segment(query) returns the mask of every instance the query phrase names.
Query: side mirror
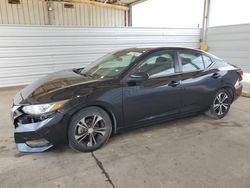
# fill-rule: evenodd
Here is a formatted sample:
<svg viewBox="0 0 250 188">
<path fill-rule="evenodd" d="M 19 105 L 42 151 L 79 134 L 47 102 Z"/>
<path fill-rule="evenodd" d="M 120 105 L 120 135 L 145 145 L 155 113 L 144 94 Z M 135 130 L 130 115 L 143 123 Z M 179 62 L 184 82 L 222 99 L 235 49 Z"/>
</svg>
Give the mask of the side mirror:
<svg viewBox="0 0 250 188">
<path fill-rule="evenodd" d="M 128 79 L 128 81 L 136 81 L 134 82 L 139 81 L 143 81 L 148 79 L 149 77 L 149 75 L 147 73 L 143 72 L 138 72 L 136 73 L 135 73 L 131 75 L 130 76 Z"/>
</svg>

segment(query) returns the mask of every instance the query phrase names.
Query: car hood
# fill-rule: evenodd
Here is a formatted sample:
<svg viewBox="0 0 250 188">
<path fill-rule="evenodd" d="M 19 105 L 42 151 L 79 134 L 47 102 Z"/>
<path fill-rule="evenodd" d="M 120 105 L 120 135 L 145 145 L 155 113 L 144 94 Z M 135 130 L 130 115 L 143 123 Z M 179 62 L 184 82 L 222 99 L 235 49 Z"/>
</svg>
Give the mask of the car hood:
<svg viewBox="0 0 250 188">
<path fill-rule="evenodd" d="M 85 84 L 92 83 L 100 80 L 78 74 L 71 70 L 64 70 L 62 71 L 56 72 L 49 74 L 46 76 L 41 78 L 22 89 L 20 93 L 18 98 L 17 95 L 14 99 L 14 103 L 38 103 L 45 102 L 47 101 L 43 98 L 48 98 L 48 103 L 50 98 L 45 96 L 53 95 L 54 98 L 52 100 L 67 99 L 70 97 L 74 97 L 69 92 L 68 96 L 62 93 L 62 91 L 69 90 L 73 87 L 76 87 Z M 55 95 L 57 95 L 56 99 L 55 99 Z"/>
</svg>

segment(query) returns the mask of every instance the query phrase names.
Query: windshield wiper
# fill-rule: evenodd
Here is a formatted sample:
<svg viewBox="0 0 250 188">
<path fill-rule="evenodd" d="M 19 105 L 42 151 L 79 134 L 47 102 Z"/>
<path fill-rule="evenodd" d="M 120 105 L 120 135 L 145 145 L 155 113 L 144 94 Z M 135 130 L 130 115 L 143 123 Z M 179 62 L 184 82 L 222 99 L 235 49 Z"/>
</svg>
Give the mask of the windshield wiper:
<svg viewBox="0 0 250 188">
<path fill-rule="evenodd" d="M 80 72 L 79 74 L 84 76 L 87 77 L 92 77 L 90 78 L 94 77 L 90 74 Z"/>
<path fill-rule="evenodd" d="M 78 68 L 74 68 L 71 70 L 77 74 L 82 75 L 86 77 L 91 77 L 92 79 L 93 75 L 85 73 L 84 73 L 81 71 L 85 68 L 82 68 L 78 69 L 80 68 L 76 69 Z"/>
<path fill-rule="evenodd" d="M 79 75 L 83 74 L 81 73 L 84 68 L 74 68 L 71 70 L 77 74 L 81 74 Z"/>
<path fill-rule="evenodd" d="M 79 69 L 73 68 L 72 71 L 78 74 L 80 73 Z"/>
</svg>

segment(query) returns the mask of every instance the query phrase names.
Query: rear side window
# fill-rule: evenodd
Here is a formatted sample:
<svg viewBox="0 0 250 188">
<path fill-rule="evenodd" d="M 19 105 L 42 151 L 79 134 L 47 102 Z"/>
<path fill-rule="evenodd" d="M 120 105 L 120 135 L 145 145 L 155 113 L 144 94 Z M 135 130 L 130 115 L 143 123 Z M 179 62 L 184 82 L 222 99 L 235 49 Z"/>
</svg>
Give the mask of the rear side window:
<svg viewBox="0 0 250 188">
<path fill-rule="evenodd" d="M 207 68 L 213 63 L 211 59 L 207 56 L 206 55 L 202 55 L 205 67 L 206 68 Z"/>
<path fill-rule="evenodd" d="M 180 52 L 179 55 L 180 61 L 181 59 L 182 68 L 183 72 L 187 72 L 200 70 L 204 70 L 204 65 L 202 57 L 202 55 L 198 53 L 186 52 Z"/>
</svg>

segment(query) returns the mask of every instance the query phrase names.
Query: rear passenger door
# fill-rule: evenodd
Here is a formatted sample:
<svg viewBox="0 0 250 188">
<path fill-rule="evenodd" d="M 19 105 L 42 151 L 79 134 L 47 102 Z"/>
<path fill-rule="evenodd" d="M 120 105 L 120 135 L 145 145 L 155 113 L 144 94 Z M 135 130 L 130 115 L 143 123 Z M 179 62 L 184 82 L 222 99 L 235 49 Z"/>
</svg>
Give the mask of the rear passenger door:
<svg viewBox="0 0 250 188">
<path fill-rule="evenodd" d="M 192 50 L 178 50 L 178 56 L 181 72 L 181 81 L 182 93 L 181 91 L 182 105 L 181 112 L 185 113 L 194 112 L 198 111 L 203 110 L 209 107 L 211 103 L 216 90 L 220 85 L 222 79 L 218 76 L 219 77 L 214 76 L 216 70 L 209 69 L 210 64 L 212 64 L 212 60 L 207 56 L 201 52 Z"/>
</svg>

